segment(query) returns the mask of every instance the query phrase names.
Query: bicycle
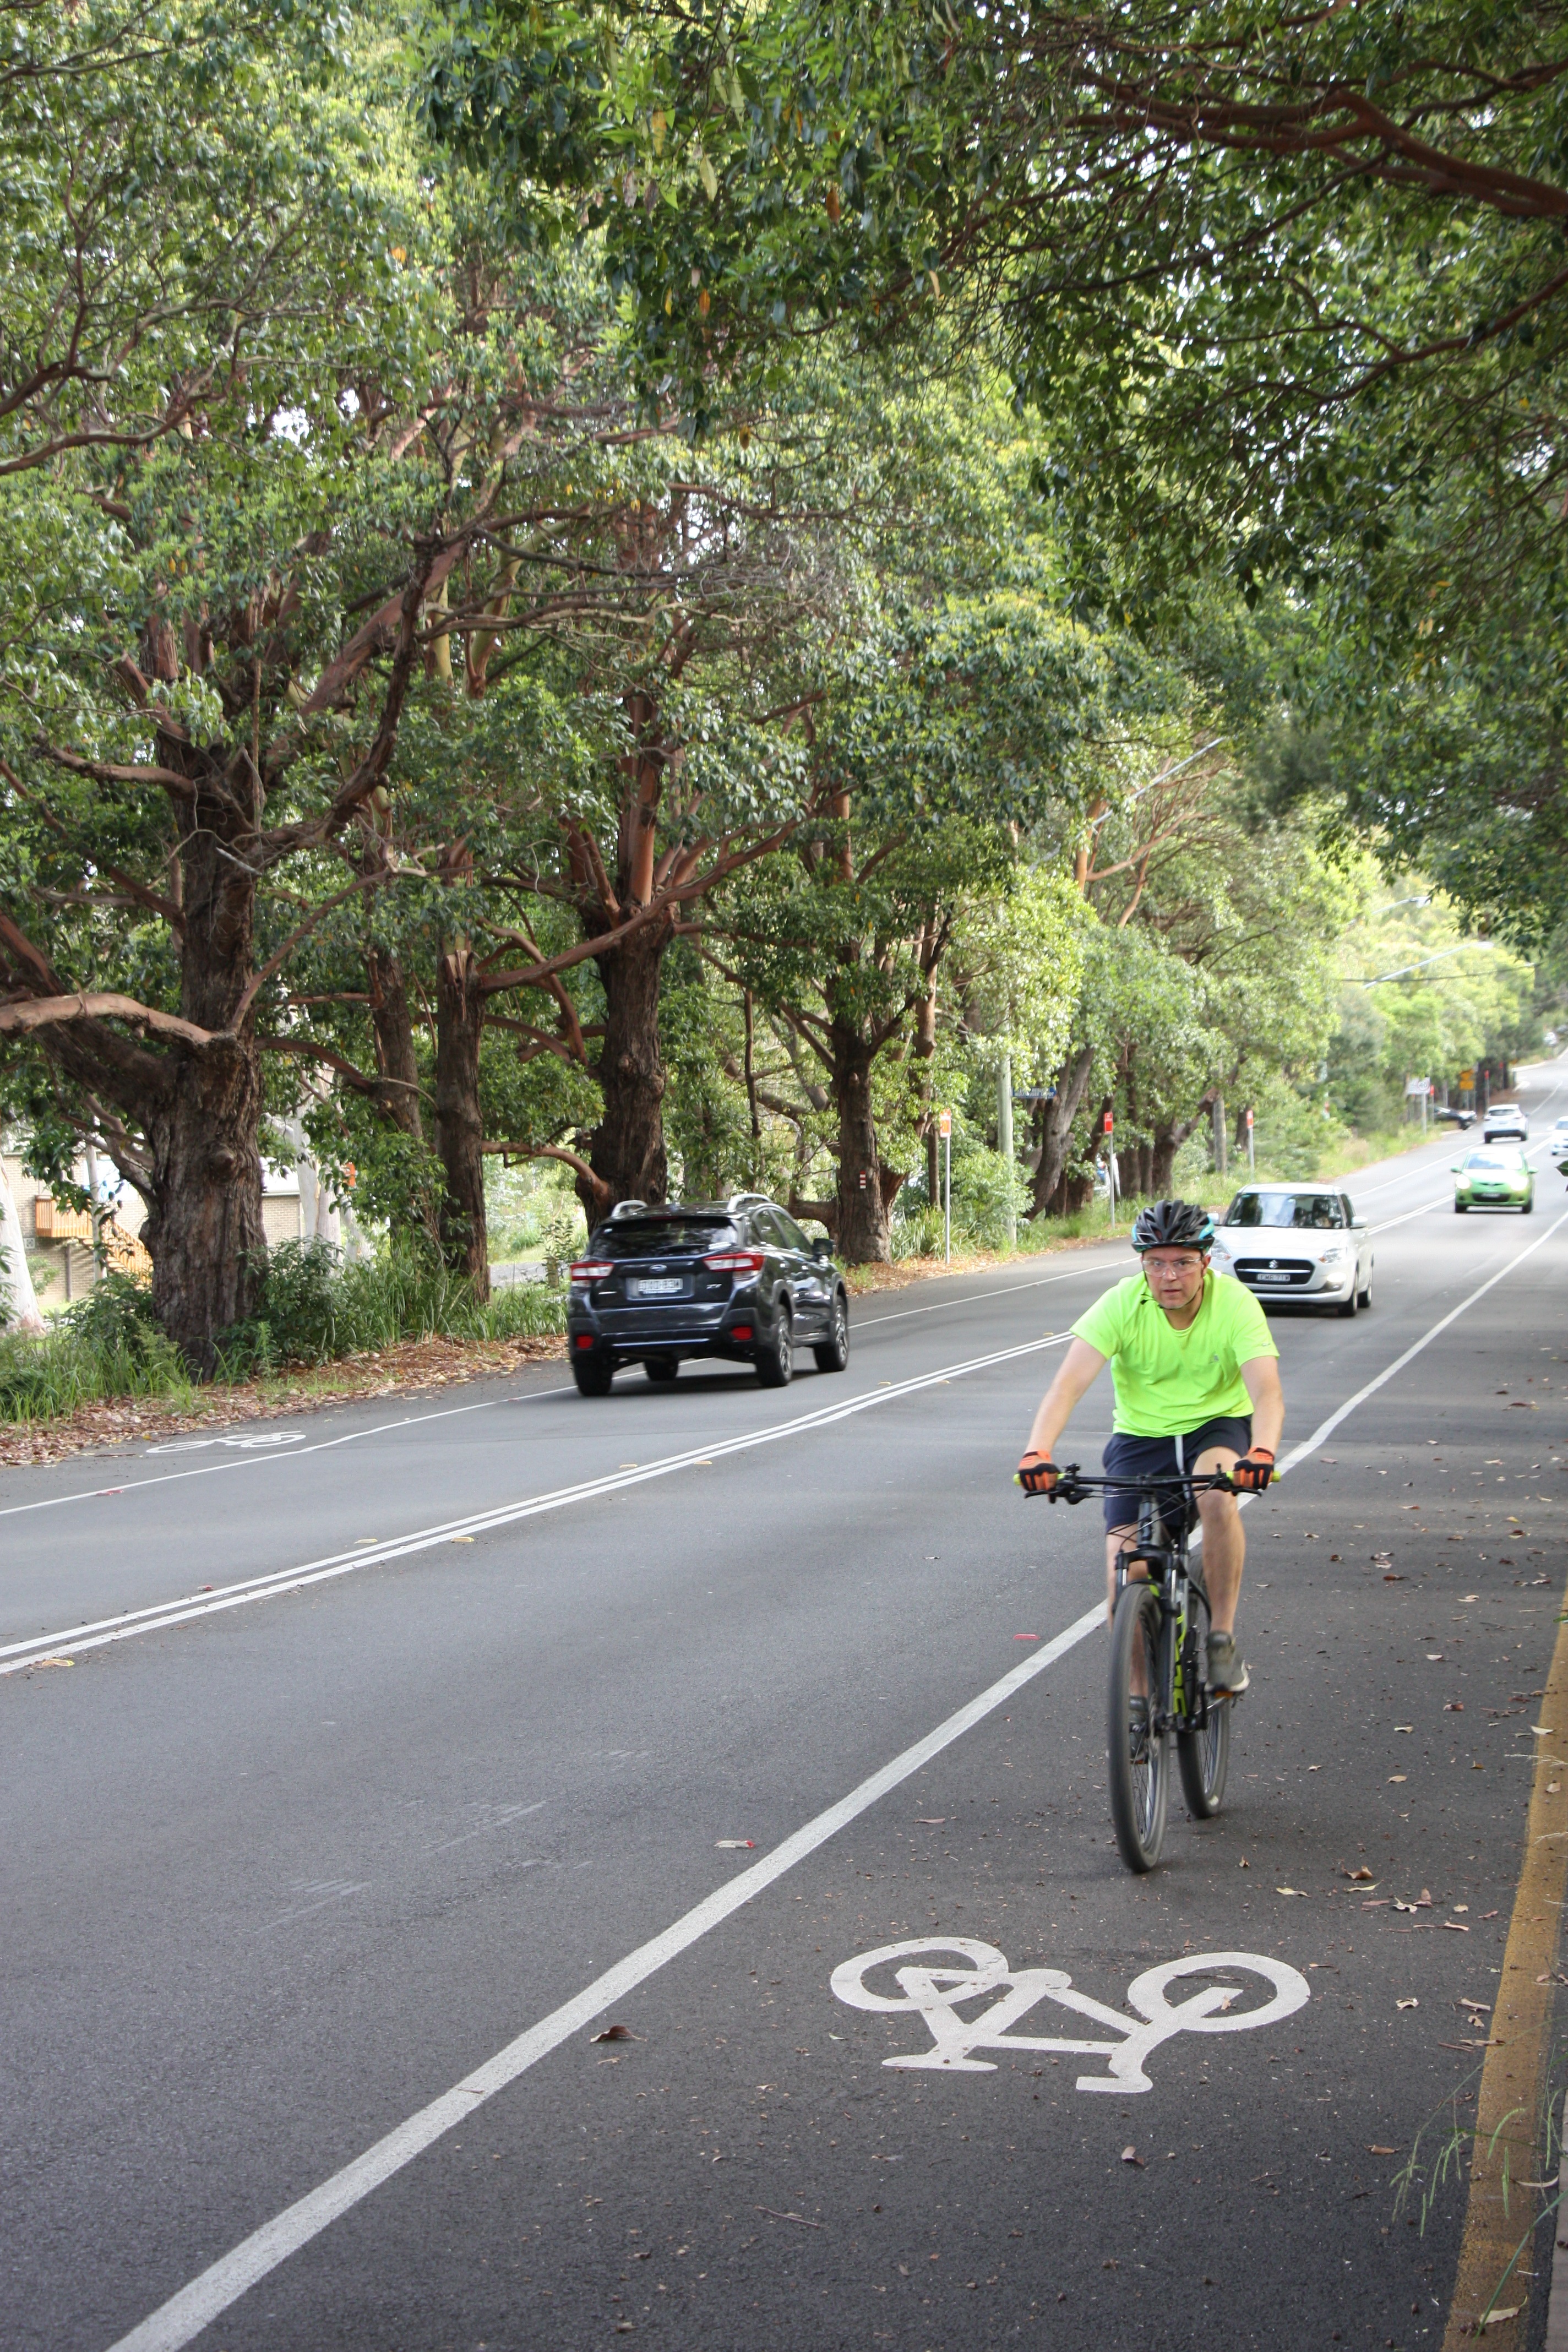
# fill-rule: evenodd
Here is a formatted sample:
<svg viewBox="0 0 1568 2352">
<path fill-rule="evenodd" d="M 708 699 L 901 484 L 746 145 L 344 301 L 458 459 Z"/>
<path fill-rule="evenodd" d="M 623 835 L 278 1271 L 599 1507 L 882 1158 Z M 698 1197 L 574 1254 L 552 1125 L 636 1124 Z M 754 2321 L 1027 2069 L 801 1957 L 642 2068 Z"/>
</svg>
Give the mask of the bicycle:
<svg viewBox="0 0 1568 2352">
<path fill-rule="evenodd" d="M 1047 1498 L 1076 1505 L 1099 1490 L 1139 1493 L 1138 1538 L 1118 1561 L 1108 1698 L 1108 1780 L 1112 1822 L 1122 1860 L 1134 1874 L 1150 1872 L 1160 1860 L 1170 1800 L 1170 1738 L 1174 1738 L 1184 1797 L 1194 1820 L 1211 1819 L 1221 1810 L 1228 1768 L 1231 1699 L 1211 1697 L 1204 1677 L 1210 1605 L 1203 1580 L 1189 1553 L 1195 1496 L 1205 1490 L 1237 1491 L 1225 1473 L 1170 1475 L 1134 1488 L 1126 1478 L 1082 1475 L 1076 1464 L 1065 1465 Z M 1186 1500 L 1179 1526 L 1168 1526 L 1169 1498 L 1179 1491 Z M 1133 1564 L 1144 1567 L 1144 1579 L 1130 1576 Z"/>
</svg>

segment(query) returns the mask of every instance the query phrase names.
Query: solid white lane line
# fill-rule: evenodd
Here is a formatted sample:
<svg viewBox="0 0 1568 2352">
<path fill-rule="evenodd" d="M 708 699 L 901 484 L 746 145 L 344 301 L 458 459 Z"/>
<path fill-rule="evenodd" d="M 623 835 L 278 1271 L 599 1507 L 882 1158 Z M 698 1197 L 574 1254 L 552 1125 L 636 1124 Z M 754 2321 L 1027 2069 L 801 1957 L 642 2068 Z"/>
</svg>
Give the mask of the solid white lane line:
<svg viewBox="0 0 1568 2352">
<path fill-rule="evenodd" d="M 1047 1286 L 1075 1278 L 1078 1274 L 1105 1271 L 1109 1266 L 1122 1264 L 1121 1257 L 1085 1263 L 1065 1273 L 964 1295 L 960 1297 L 879 1316 L 857 1318 L 854 1330 L 866 1329 L 884 1323 L 940 1311 L 945 1307 L 978 1302 Z"/>
<path fill-rule="evenodd" d="M 0 1647 L 0 1676 L 23 1671 L 45 1656 L 69 1651 L 78 1654 L 279 1595 L 474 1535 L 616 1493 L 691 1467 L 710 1465 L 725 1457 L 831 1426 L 862 1412 L 981 1370 L 1066 1344 L 1064 1333 L 1021 1344 L 907 1379 L 737 1437 L 714 1441 L 639 1465 L 419 1529 L 406 1537 L 337 1554 L 202 1593 L 193 1594 Z"/>
<path fill-rule="evenodd" d="M 114 2345 L 110 2352 L 179 2352 L 253 2286 L 507 2086 L 814 1852 L 1104 1623 L 1103 1603 L 1098 1601 L 1058 1635 L 758 1862 L 690 1909 L 664 1932 L 640 1947 L 326 2180 L 243 2240 Z M 1454 1321 L 1568 1223 L 1568 1212 L 1318 1426 L 1279 1466 L 1282 1476 L 1310 1454 L 1355 1408 L 1385 1384 Z"/>
<path fill-rule="evenodd" d="M 111 2352 L 178 2352 L 251 2287 L 490 2098 L 746 1905 L 996 1709 L 1103 1623 L 1103 1603 L 1097 1603 L 1057 1636 L 802 1828 L 507 2045 L 494 2056 L 215 2263 L 114 2346 Z"/>
<path fill-rule="evenodd" d="M 409 1416 L 276 1453 L 249 1454 L 183 1470 L 129 1479 L 120 1486 L 75 1492 L 0 1508 L 2 1517 L 135 1493 L 146 1488 L 242 1469 L 278 1465 L 366 1439 L 435 1422 L 546 1398 L 574 1395 L 574 1388 L 563 1386 L 517 1395 L 488 1399 L 456 1408 Z M 1058 1275 L 1005 1286 L 889 1314 L 856 1318 L 851 1331 L 864 1330 L 895 1320 L 942 1311 L 945 1308 L 1041 1287 L 1098 1271 L 1117 1261 L 1100 1260 Z"/>
<path fill-rule="evenodd" d="M 277 1465 L 383 1434 L 540 1398 L 572 1394 L 572 1389 L 563 1387 L 499 1398 L 489 1398 L 458 1407 L 404 1416 L 392 1422 L 341 1433 L 335 1437 L 289 1448 L 288 1452 L 247 1454 L 189 1469 L 128 1480 L 119 1486 L 77 1492 L 0 1508 L 0 1517 L 132 1493 L 161 1486 L 240 1469 Z M 236 1431 L 254 1428 L 254 1423 L 236 1423 Z"/>
<path fill-rule="evenodd" d="M 1352 1412 L 1390 1381 L 1456 1320 L 1556 1234 L 1568 1221 L 1567 1210 L 1548 1228 L 1444 1316 L 1374 1378 L 1361 1388 L 1330 1415 L 1301 1444 L 1291 1450 L 1279 1465 L 1278 1475 L 1282 1475 L 1318 1449 Z"/>
</svg>

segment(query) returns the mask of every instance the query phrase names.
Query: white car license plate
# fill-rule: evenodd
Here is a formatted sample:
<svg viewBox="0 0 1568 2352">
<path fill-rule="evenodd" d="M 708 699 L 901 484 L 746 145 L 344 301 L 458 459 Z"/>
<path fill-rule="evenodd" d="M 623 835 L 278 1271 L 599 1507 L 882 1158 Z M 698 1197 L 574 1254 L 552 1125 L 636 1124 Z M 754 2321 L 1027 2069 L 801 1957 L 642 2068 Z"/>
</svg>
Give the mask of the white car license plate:
<svg viewBox="0 0 1568 2352">
<path fill-rule="evenodd" d="M 631 1279 L 628 1284 L 629 1294 L 636 1298 L 668 1297 L 680 1295 L 685 1286 L 681 1277 L 643 1277 Z"/>
</svg>

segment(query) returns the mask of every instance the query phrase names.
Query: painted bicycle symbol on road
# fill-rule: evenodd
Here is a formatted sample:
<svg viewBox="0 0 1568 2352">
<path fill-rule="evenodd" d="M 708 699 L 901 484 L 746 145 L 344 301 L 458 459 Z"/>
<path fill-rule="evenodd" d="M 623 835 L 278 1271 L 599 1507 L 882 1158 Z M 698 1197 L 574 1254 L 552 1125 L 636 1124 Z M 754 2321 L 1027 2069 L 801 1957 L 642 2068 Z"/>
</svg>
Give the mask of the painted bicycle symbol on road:
<svg viewBox="0 0 1568 2352">
<path fill-rule="evenodd" d="M 1105 2058 L 1108 2072 L 1077 2077 L 1079 2092 L 1131 2094 L 1152 2089 L 1144 2063 L 1153 2050 L 1183 2032 L 1213 2034 L 1255 2030 L 1291 2015 L 1310 2000 L 1310 1989 L 1301 1973 L 1279 1959 L 1246 1952 L 1194 1953 L 1141 1972 L 1127 1988 L 1131 2017 L 1075 1990 L 1067 1972 L 1048 1968 L 1013 1969 L 1002 1951 L 976 1938 L 935 1937 L 887 1945 L 847 1960 L 832 1972 L 831 1990 L 847 2005 L 868 2011 L 918 2013 L 931 2034 L 931 2049 L 883 2061 L 893 2069 L 996 2072 L 995 2061 L 973 2055 L 975 2051 L 1041 2052 Z M 1114 2040 L 1028 2035 L 1013 2031 L 1045 2000 L 1119 2037 Z M 1209 1980 L 1182 2001 L 1168 2000 L 1168 1987 L 1193 1976 Z M 1255 2007 L 1238 2006 L 1258 1990 L 1247 1978 L 1265 1979 L 1272 1996 Z M 898 1993 L 876 1990 L 867 1982 L 878 1970 L 890 1971 Z M 966 2021 L 959 2009 L 984 1999 L 990 2004 Z"/>
</svg>

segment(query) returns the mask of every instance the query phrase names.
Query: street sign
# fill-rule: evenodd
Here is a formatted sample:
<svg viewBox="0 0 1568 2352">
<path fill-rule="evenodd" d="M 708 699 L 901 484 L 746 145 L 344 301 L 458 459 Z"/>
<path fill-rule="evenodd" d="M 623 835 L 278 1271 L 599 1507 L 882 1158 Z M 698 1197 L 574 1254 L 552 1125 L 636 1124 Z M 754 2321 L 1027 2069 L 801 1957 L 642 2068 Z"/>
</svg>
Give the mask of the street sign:
<svg viewBox="0 0 1568 2352">
<path fill-rule="evenodd" d="M 1458 1085 L 1461 1089 L 1473 1089 L 1475 1079 L 1474 1068 L 1465 1068 L 1459 1073 Z"/>
<path fill-rule="evenodd" d="M 1247 1129 L 1252 1129 L 1254 1123 L 1254 1112 L 1249 1107 L 1245 1113 L 1245 1123 Z"/>
<path fill-rule="evenodd" d="M 1112 1112 L 1107 1111 L 1104 1116 L 1103 1126 L 1103 1131 L 1108 1136 L 1112 1135 L 1114 1123 Z"/>
<path fill-rule="evenodd" d="M 942 1138 L 950 1138 L 952 1131 L 952 1114 L 950 1110 L 942 1110 L 939 1115 L 939 1135 Z"/>
<path fill-rule="evenodd" d="M 1430 1077 L 1415 1077 L 1406 1080 L 1405 1091 L 1406 1098 L 1426 1097 L 1434 1091 Z"/>
</svg>

